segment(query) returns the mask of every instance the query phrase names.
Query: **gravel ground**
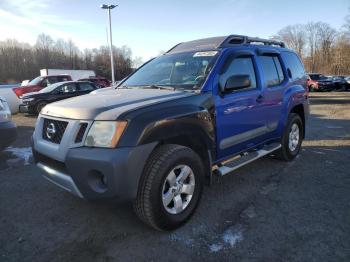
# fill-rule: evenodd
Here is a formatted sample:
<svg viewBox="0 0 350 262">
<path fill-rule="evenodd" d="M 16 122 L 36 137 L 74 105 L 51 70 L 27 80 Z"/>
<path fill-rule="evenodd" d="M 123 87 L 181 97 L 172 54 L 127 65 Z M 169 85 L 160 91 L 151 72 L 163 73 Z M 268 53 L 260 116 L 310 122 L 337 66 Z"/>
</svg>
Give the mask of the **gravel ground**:
<svg viewBox="0 0 350 262">
<path fill-rule="evenodd" d="M 29 146 L 35 118 L 16 115 L 14 119 L 19 127 L 19 138 L 10 151 L 0 153 L 0 261 L 218 261 L 350 261 L 350 93 L 315 93 L 311 99 L 311 115 L 307 127 L 307 137 L 303 144 L 303 149 L 299 157 L 289 164 L 267 157 L 250 164 L 223 178 L 216 178 L 213 186 L 205 188 L 200 205 L 192 219 L 183 227 L 173 232 L 156 232 L 142 224 L 133 213 L 131 205 L 113 202 L 88 202 L 77 198 L 49 183 L 38 175 L 38 169 L 31 163 L 31 158 L 26 150 Z"/>
</svg>

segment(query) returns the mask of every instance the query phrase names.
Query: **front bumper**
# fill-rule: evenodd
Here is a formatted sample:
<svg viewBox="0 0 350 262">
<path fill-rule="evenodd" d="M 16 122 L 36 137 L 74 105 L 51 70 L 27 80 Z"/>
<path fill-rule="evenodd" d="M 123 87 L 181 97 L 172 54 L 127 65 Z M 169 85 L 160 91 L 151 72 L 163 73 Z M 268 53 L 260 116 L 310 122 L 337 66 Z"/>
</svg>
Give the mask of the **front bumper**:
<svg viewBox="0 0 350 262">
<path fill-rule="evenodd" d="M 22 104 L 20 105 L 19 106 L 19 112 L 22 113 L 33 113 L 34 111 L 34 109 L 32 105 Z"/>
<path fill-rule="evenodd" d="M 7 121 L 9 122 L 0 123 L 0 150 L 5 148 L 12 144 L 16 139 L 17 137 L 17 128 L 15 123 L 11 121 Z"/>
<path fill-rule="evenodd" d="M 61 162 L 48 157 L 33 148 L 33 155 L 38 167 L 42 170 L 42 173 L 45 178 L 64 189 L 82 198 L 91 199 L 116 198 L 127 200 L 131 200 L 136 198 L 139 183 L 144 167 L 149 156 L 157 144 L 155 142 L 150 144 L 134 147 L 110 149 L 92 148 L 82 147 L 69 149 L 64 162 Z"/>
</svg>

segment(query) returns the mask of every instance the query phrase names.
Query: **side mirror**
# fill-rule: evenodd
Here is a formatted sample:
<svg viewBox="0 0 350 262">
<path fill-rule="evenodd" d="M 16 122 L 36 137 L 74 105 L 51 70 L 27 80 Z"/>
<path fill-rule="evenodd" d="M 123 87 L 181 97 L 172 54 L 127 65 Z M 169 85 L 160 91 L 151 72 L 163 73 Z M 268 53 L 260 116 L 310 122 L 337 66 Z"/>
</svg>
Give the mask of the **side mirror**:
<svg viewBox="0 0 350 262">
<path fill-rule="evenodd" d="M 224 92 L 228 92 L 241 89 L 247 88 L 251 86 L 251 82 L 250 77 L 249 75 L 232 75 L 234 76 L 230 76 L 227 80 L 224 87 Z"/>
</svg>

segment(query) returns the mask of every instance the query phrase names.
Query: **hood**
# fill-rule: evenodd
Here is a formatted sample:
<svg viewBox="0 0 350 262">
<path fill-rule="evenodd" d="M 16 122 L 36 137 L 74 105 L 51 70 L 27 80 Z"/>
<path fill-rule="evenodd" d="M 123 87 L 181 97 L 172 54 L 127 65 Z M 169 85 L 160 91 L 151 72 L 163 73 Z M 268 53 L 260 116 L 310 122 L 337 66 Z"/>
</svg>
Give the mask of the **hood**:
<svg viewBox="0 0 350 262">
<path fill-rule="evenodd" d="M 47 94 L 45 93 L 41 93 L 38 91 L 34 92 L 31 92 L 23 94 L 22 99 L 30 98 L 33 97 L 37 97 L 42 94 Z"/>
<path fill-rule="evenodd" d="M 147 89 L 111 89 L 101 92 L 97 92 L 56 102 L 48 105 L 43 109 L 41 114 L 46 115 L 63 118 L 86 120 L 114 120 L 121 114 L 127 111 L 139 108 L 153 104 L 167 101 L 183 97 L 194 95 L 194 93 L 178 91 Z"/>
</svg>

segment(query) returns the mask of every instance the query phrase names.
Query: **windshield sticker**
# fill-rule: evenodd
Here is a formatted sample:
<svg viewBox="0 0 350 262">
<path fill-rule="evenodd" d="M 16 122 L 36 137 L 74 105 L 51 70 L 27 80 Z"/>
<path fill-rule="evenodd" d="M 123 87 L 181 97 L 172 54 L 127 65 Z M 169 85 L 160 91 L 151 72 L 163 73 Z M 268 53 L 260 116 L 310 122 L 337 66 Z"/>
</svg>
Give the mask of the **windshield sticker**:
<svg viewBox="0 0 350 262">
<path fill-rule="evenodd" d="M 204 52 L 197 52 L 192 56 L 195 57 L 202 57 L 215 56 L 217 53 L 217 51 L 208 51 Z"/>
</svg>

